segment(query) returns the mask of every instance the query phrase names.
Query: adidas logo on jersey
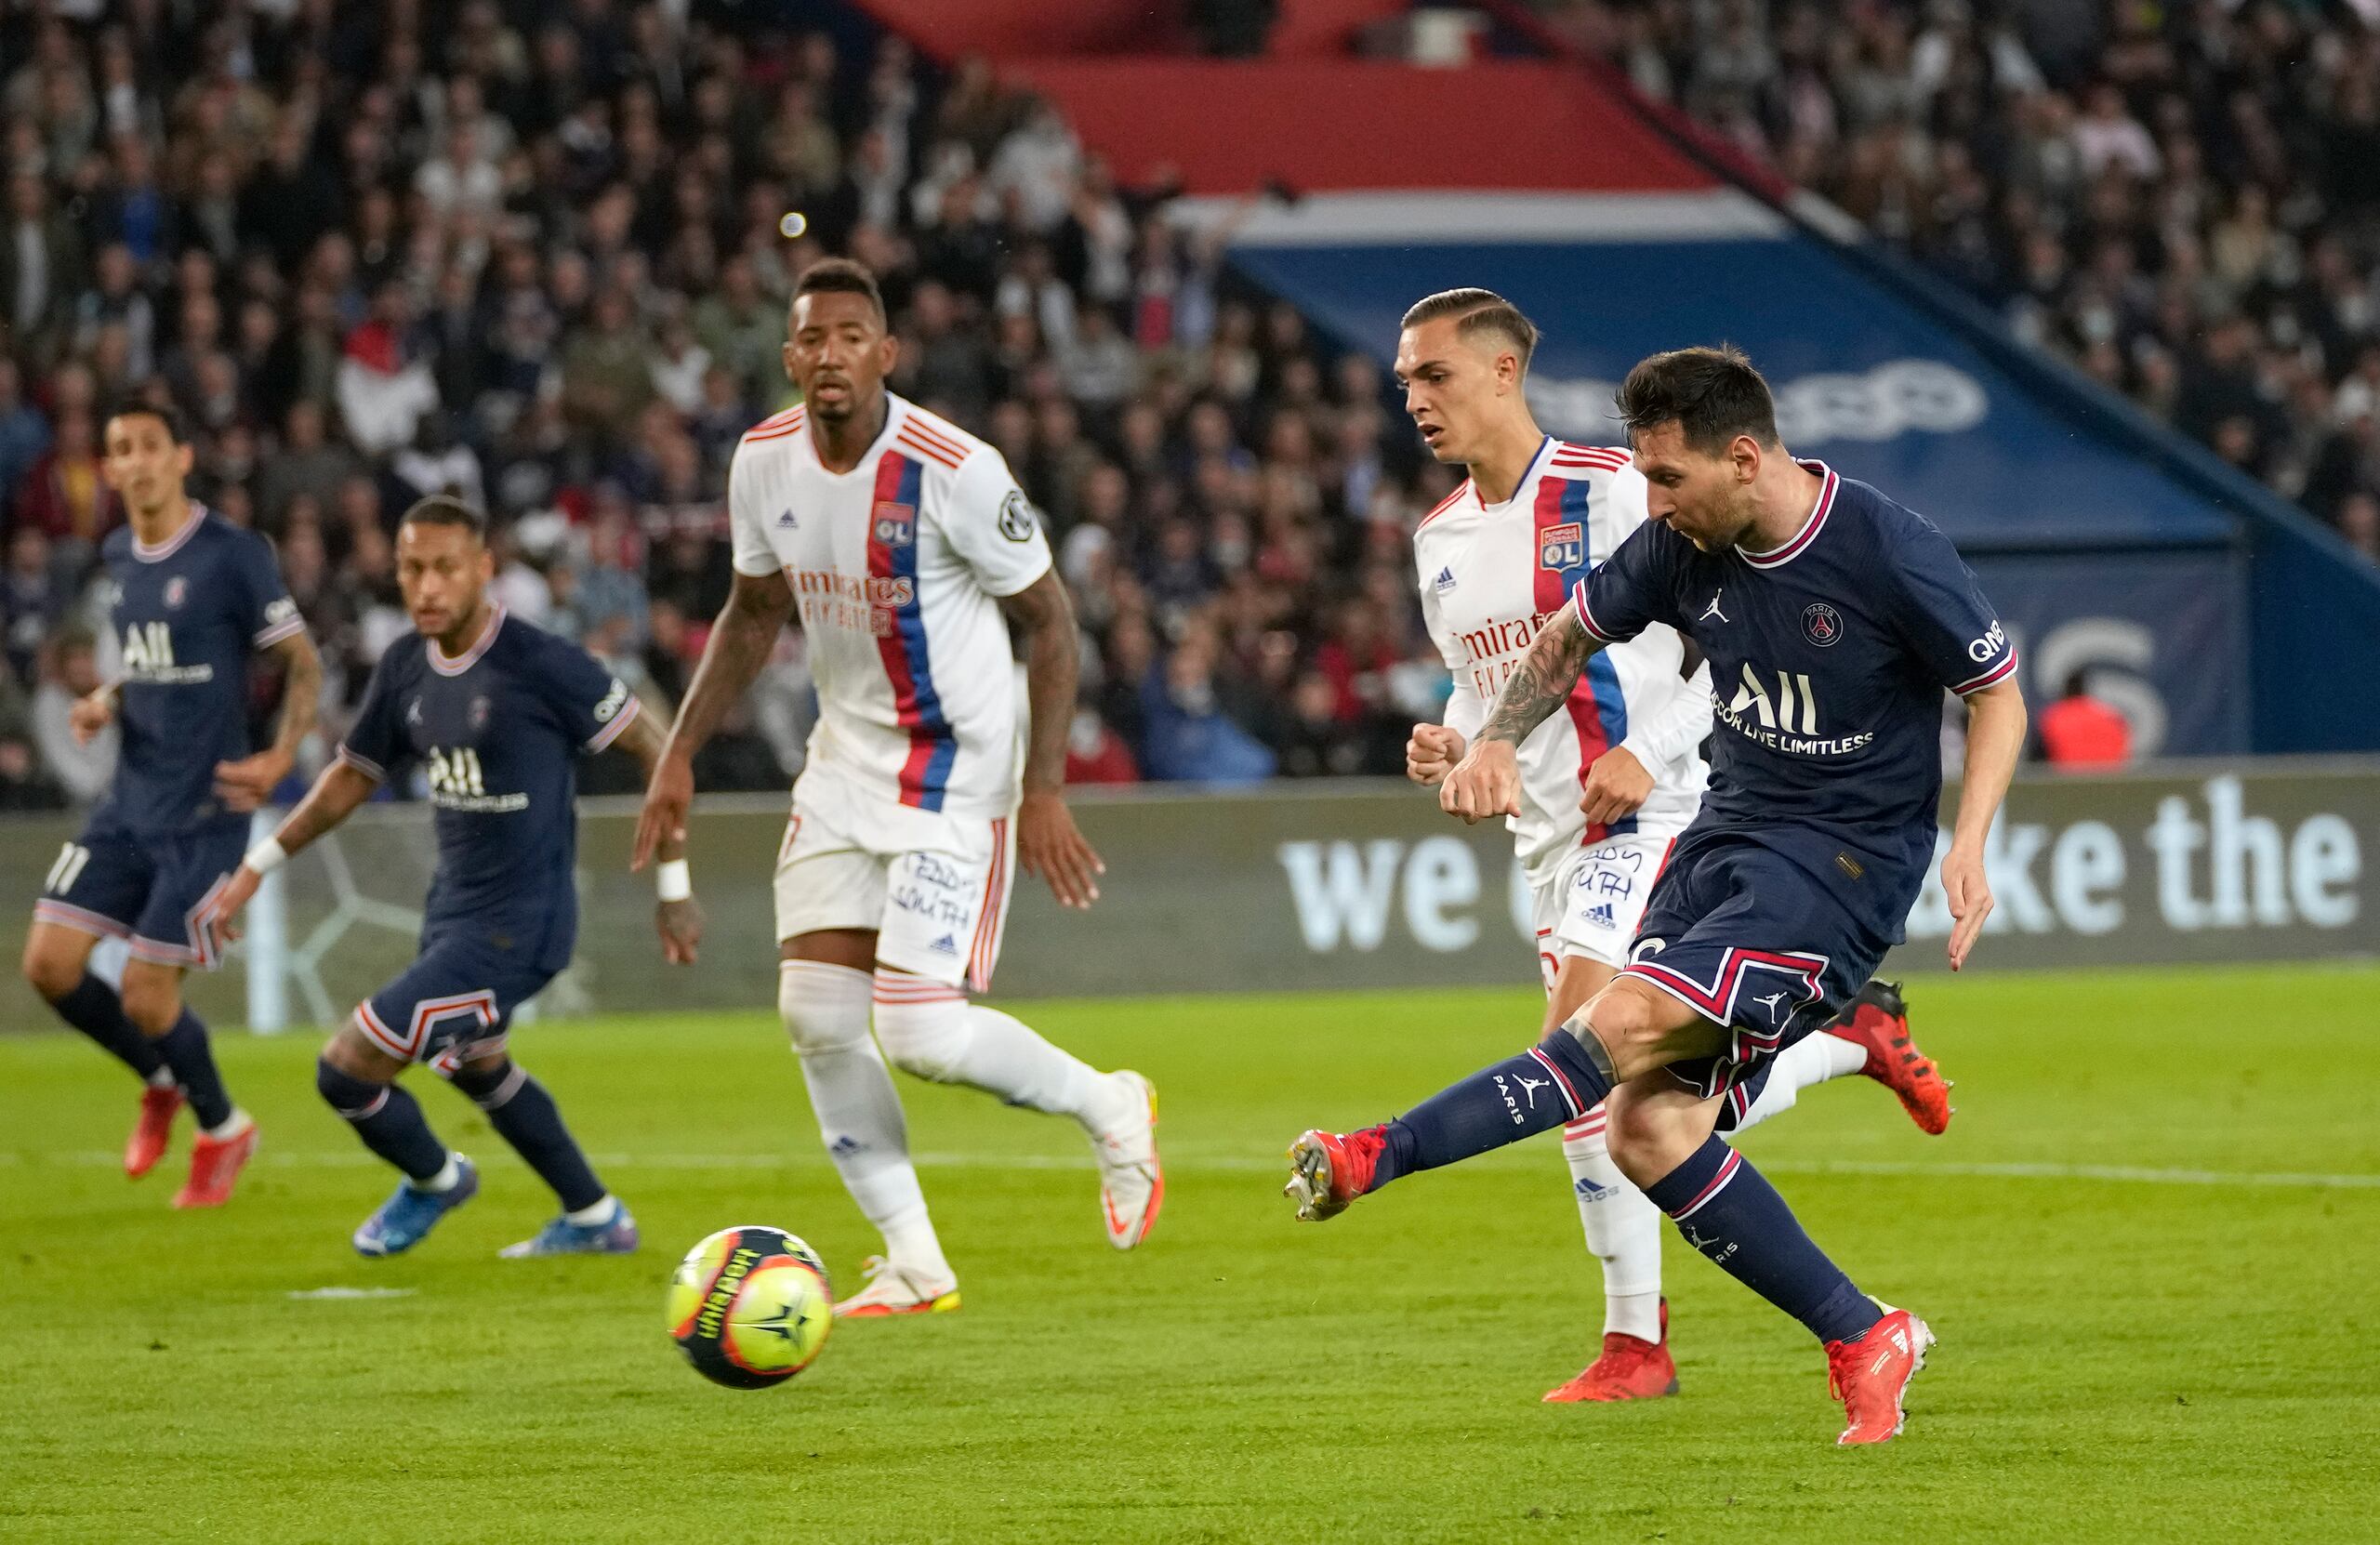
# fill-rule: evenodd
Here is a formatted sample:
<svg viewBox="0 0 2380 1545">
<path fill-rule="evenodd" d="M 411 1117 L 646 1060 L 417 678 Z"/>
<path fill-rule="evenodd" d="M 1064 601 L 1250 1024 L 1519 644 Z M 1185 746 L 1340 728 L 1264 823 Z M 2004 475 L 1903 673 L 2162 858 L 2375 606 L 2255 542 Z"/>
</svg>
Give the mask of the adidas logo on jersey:
<svg viewBox="0 0 2380 1545">
<path fill-rule="evenodd" d="M 1441 595 L 1447 594 L 1456 588 L 1457 582 L 1450 566 L 1442 568 L 1434 582 L 1435 592 Z"/>
<path fill-rule="evenodd" d="M 945 933 L 933 941 L 929 947 L 940 953 L 955 955 L 957 950 L 955 936 Z"/>
<path fill-rule="evenodd" d="M 1586 916 L 1588 920 L 1601 927 L 1611 928 L 1617 926 L 1612 905 L 1607 903 L 1598 905 L 1588 909 Z"/>
<path fill-rule="evenodd" d="M 789 508 L 782 511 L 775 523 L 778 530 L 798 530 L 798 522 L 794 513 Z"/>
</svg>

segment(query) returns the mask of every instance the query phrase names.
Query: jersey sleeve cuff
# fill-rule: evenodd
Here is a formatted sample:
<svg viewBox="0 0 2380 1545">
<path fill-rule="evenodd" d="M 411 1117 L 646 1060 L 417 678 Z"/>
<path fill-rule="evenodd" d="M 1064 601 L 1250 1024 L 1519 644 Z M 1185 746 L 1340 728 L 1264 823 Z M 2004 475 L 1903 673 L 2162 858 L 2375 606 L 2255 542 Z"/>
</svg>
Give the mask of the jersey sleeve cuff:
<svg viewBox="0 0 2380 1545">
<path fill-rule="evenodd" d="M 259 650 L 269 648 L 279 642 L 306 632 L 306 625 L 302 615 L 294 615 L 263 629 L 253 636 L 253 646 Z"/>
<path fill-rule="evenodd" d="M 1582 625 L 1592 637 L 1607 645 L 1625 641 L 1597 625 L 1588 601 L 1586 581 L 1581 580 L 1572 588 L 1571 601 Z"/>
<path fill-rule="evenodd" d="M 385 783 L 387 779 L 387 771 L 378 764 L 342 743 L 335 750 L 335 759 L 354 768 L 375 781 Z"/>
<path fill-rule="evenodd" d="M 985 589 L 996 600 L 1012 599 L 1036 584 L 1043 577 L 1054 572 L 1056 566 L 1054 553 L 1046 557 L 1045 561 L 1031 574 L 1010 588 L 1002 589 L 993 589 L 987 585 Z"/>
<path fill-rule="evenodd" d="M 2015 672 L 2017 663 L 2017 653 L 2012 649 L 2001 662 L 1969 680 L 1953 685 L 1950 690 L 1956 694 L 1964 697 L 2007 679 Z"/>
<path fill-rule="evenodd" d="M 611 720 L 601 728 L 596 734 L 584 743 L 584 749 L 588 753 L 599 752 L 609 746 L 641 712 L 641 701 L 630 694 Z"/>
</svg>

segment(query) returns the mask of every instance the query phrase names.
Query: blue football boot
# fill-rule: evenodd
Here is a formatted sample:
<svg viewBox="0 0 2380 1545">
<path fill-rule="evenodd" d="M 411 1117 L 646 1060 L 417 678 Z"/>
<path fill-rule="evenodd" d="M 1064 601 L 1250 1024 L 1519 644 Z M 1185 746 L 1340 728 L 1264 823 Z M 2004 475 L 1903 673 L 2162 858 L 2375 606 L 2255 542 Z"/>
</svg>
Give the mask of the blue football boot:
<svg viewBox="0 0 2380 1545">
<path fill-rule="evenodd" d="M 636 1222 L 624 1204 L 614 1198 L 614 1212 L 608 1222 L 588 1225 L 574 1223 L 566 1217 L 558 1217 L 549 1221 L 535 1237 L 505 1248 L 498 1254 L 505 1259 L 522 1259 L 572 1254 L 628 1254 L 638 1249 L 641 1236 Z"/>
<path fill-rule="evenodd" d="M 479 1190 L 479 1174 L 474 1164 L 459 1154 L 454 1155 L 460 1173 L 457 1182 L 444 1193 L 425 1192 L 408 1182 L 402 1182 L 389 1199 L 353 1233 L 352 1243 L 358 1253 L 371 1258 L 399 1254 L 420 1242 L 443 1216 L 468 1202 Z"/>
</svg>

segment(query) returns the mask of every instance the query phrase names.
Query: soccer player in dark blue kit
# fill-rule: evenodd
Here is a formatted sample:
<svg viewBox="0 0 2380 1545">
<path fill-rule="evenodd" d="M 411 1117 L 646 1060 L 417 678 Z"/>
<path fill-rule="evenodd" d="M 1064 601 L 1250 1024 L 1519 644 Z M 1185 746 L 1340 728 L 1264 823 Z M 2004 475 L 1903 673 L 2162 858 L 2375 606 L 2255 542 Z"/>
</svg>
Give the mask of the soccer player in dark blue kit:
<svg viewBox="0 0 2380 1545">
<path fill-rule="evenodd" d="M 172 412 L 142 403 L 119 410 L 105 424 L 101 474 L 124 502 L 129 521 L 100 544 L 112 629 L 123 649 L 123 676 L 73 706 L 73 731 L 86 741 L 114 719 L 122 725 L 118 764 L 109 790 L 50 870 L 24 947 L 23 974 L 65 1020 L 125 1063 L 147 1083 L 124 1162 L 128 1175 L 145 1175 L 163 1155 L 176 1113 L 187 1102 L 198 1125 L 188 1180 L 172 1199 L 178 1208 L 221 1205 L 258 1143 L 256 1124 L 231 1103 L 213 1061 L 206 1029 L 181 1000 L 184 973 L 218 960 L 207 924 L 247 842 L 248 815 L 271 795 L 315 721 L 322 667 L 267 540 L 212 513 L 185 495 L 193 455 Z M 259 653 L 274 657 L 285 675 L 273 744 L 257 749 L 248 737 L 249 664 Z M 86 968 L 100 937 L 129 940 L 120 993 Z"/>
<path fill-rule="evenodd" d="M 426 768 L 438 849 L 417 961 L 362 1004 L 326 1046 L 316 1069 L 320 1093 L 372 1150 L 402 1171 L 404 1181 L 352 1236 L 358 1252 L 375 1257 L 405 1251 L 479 1189 L 476 1167 L 440 1142 L 398 1077 L 411 1063 L 427 1063 L 479 1105 L 496 1129 L 557 1194 L 563 1211 L 533 1238 L 503 1249 L 506 1258 L 633 1251 L 639 1233 L 628 1210 L 597 1179 L 547 1090 L 507 1055 L 510 1016 L 569 962 L 575 936 L 575 759 L 615 743 L 638 757 L 649 775 L 664 739 L 624 684 L 576 645 L 508 616 L 485 596 L 494 568 L 479 515 L 458 500 L 437 495 L 414 505 L 402 519 L 396 548 L 400 585 L 417 632 L 392 644 L 377 667 L 337 759 L 272 837 L 250 851 L 226 891 L 226 919 L 251 897 L 261 877 L 344 820 L 403 763 Z M 686 880 L 681 833 L 664 837 L 658 926 L 668 959 L 693 961 L 703 924 Z"/>
<path fill-rule="evenodd" d="M 1631 372 L 1618 397 L 1637 467 L 1650 482 L 1648 521 L 1572 591 L 1572 603 L 1546 624 L 1440 796 L 1444 808 L 1474 823 L 1515 809 L 1517 743 L 1563 703 L 1593 654 L 1659 621 L 1678 628 L 1711 660 L 1715 720 L 1709 793 L 1660 873 L 1622 973 L 1538 1046 L 1454 1085 L 1385 1125 L 1347 1135 L 1308 1131 L 1293 1146 L 1289 1193 L 1304 1220 L 1325 1220 L 1395 1178 L 1463 1159 L 1565 1123 L 1606 1100 L 1611 1157 L 1705 1256 L 1810 1329 L 1827 1348 L 1831 1385 L 1847 1410 L 1841 1444 L 1881 1443 L 1900 1432 L 1905 1390 L 1933 1337 L 1922 1319 L 1869 1299 L 1813 1244 L 1772 1186 L 1720 1137 L 1755 1097 L 1776 1052 L 1824 1025 L 1858 991 L 1901 932 L 1934 849 L 1941 783 L 1938 729 L 1944 690 L 1965 698 L 1970 717 L 1962 799 L 1941 878 L 1954 919 L 1949 964 L 1961 970 L 1991 906 L 1982 851 L 2026 735 L 2013 646 L 1969 571 L 1938 528 L 1870 487 L 1784 453 L 1767 385 L 1738 350 L 1694 348 L 1648 357 Z"/>
</svg>

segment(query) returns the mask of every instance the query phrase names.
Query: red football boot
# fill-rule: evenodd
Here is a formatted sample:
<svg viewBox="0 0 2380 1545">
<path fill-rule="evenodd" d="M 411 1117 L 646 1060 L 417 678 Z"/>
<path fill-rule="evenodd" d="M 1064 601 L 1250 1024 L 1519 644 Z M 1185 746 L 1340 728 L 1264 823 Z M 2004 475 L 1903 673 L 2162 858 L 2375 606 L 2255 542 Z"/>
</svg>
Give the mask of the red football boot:
<svg viewBox="0 0 2380 1545">
<path fill-rule="evenodd" d="M 1302 1221 L 1325 1221 L 1339 1214 L 1368 1190 L 1383 1143 L 1382 1128 L 1377 1127 L 1344 1135 L 1310 1130 L 1302 1134 L 1289 1150 L 1293 1172 L 1283 1192 L 1297 1203 L 1296 1217 Z"/>
<path fill-rule="evenodd" d="M 189 1178 L 171 1201 L 176 1208 L 212 1208 L 228 1201 L 240 1173 L 258 1146 L 258 1129 L 251 1119 L 241 1130 L 222 1140 L 211 1139 L 202 1130 L 194 1143 Z"/>
<path fill-rule="evenodd" d="M 1830 1391 L 1844 1403 L 1849 1423 L 1836 1441 L 1843 1446 L 1878 1444 L 1898 1435 L 1907 1418 L 1902 1402 L 1909 1381 L 1922 1367 L 1934 1338 L 1927 1325 L 1910 1312 L 1887 1308 L 1884 1317 L 1857 1342 L 1828 1342 Z"/>
<path fill-rule="evenodd" d="M 128 1177 L 139 1178 L 153 1169 L 166 1149 L 173 1121 L 184 1102 L 179 1089 L 170 1085 L 146 1087 L 141 1093 L 139 1115 L 124 1152 L 124 1168 Z"/>
<path fill-rule="evenodd" d="M 1665 1298 L 1659 1302 L 1659 1341 L 1652 1342 L 1619 1332 L 1606 1333 L 1599 1359 L 1571 1380 L 1542 1396 L 1544 1403 L 1604 1402 L 1662 1397 L 1676 1394 L 1679 1385 L 1667 1342 L 1668 1311 Z"/>
<path fill-rule="evenodd" d="M 1951 1083 L 1941 1076 L 1935 1063 L 1914 1044 L 1899 984 L 1872 980 L 1864 985 L 1844 1016 L 1825 1032 L 1865 1048 L 1869 1056 L 1861 1073 L 1893 1091 L 1921 1130 L 1937 1136 L 1946 1129 L 1955 1110 L 1949 1101 Z"/>
</svg>

